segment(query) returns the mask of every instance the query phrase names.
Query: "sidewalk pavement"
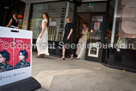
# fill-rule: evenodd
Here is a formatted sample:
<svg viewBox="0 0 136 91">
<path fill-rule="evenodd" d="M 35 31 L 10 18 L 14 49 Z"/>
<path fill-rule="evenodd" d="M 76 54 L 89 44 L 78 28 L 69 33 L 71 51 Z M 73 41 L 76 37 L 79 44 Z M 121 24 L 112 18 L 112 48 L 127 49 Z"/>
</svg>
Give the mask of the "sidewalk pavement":
<svg viewBox="0 0 136 91">
<path fill-rule="evenodd" d="M 63 61 L 59 58 L 50 56 L 43 58 L 36 58 L 36 53 L 33 53 L 33 76 L 35 78 L 41 83 L 42 87 L 41 89 L 35 91 L 136 91 L 136 73 L 126 72 L 124 71 L 111 68 L 109 68 L 99 63 L 91 62 L 92 61 L 78 60 L 74 59 L 74 60 L 67 59 L 64 61 Z"/>
</svg>

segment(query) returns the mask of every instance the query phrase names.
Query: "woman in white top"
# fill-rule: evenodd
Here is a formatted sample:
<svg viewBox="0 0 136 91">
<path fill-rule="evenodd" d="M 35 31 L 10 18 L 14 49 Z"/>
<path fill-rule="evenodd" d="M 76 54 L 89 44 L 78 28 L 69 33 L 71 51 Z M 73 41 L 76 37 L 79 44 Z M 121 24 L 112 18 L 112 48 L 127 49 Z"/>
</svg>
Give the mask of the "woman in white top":
<svg viewBox="0 0 136 91">
<path fill-rule="evenodd" d="M 43 13 L 43 17 L 42 26 L 42 30 L 38 38 L 36 43 L 37 47 L 37 51 L 38 51 L 37 57 L 40 58 L 42 54 L 43 55 L 49 55 L 48 48 L 48 34 L 49 20 L 49 15 L 47 13 Z"/>
<path fill-rule="evenodd" d="M 85 57 L 86 48 L 87 36 L 88 32 L 88 28 L 86 23 L 83 24 L 82 36 L 79 40 L 78 45 L 77 52 L 76 50 L 77 58 L 78 59 L 84 59 Z"/>
</svg>

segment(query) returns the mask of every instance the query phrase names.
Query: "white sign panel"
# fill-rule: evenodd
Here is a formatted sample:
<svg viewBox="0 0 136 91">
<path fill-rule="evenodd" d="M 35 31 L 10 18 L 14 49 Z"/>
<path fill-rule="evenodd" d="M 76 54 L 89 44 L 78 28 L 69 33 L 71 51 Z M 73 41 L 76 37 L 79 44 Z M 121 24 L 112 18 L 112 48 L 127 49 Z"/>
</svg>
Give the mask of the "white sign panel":
<svg viewBox="0 0 136 91">
<path fill-rule="evenodd" d="M 0 86 L 6 85 L 11 83 L 25 79 L 29 77 L 31 77 L 32 71 L 31 72 L 32 66 L 32 50 L 31 46 L 32 42 L 32 32 L 30 31 L 15 29 L 10 28 L 0 27 Z"/>
<path fill-rule="evenodd" d="M 92 57 L 96 57 L 96 59 L 99 55 L 99 51 L 100 47 L 99 49 L 99 43 L 90 43 L 90 47 L 88 52 L 88 56 Z"/>
</svg>

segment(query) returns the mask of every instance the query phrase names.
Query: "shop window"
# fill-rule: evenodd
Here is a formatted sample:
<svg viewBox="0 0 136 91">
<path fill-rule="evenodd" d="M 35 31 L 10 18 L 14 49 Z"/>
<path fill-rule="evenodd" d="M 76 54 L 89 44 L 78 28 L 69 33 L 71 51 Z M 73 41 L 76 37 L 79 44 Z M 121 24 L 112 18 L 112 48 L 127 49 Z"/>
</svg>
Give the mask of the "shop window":
<svg viewBox="0 0 136 91">
<path fill-rule="evenodd" d="M 47 12 L 49 14 L 50 18 L 50 26 L 48 34 L 49 38 L 49 41 L 61 41 L 61 40 L 63 36 L 64 28 L 66 13 L 67 6 L 67 2 L 50 2 L 52 3 L 47 3 L 33 4 L 32 6 L 32 10 L 30 22 L 29 29 L 33 31 L 33 39 L 37 39 L 37 38 L 41 31 L 42 30 L 41 25 L 43 19 L 42 18 L 42 13 Z M 72 11 L 74 10 L 70 9 L 71 10 L 70 13 L 71 13 L 70 15 L 72 16 Z"/>
<path fill-rule="evenodd" d="M 111 37 L 114 38 L 114 44 L 117 44 L 117 47 L 123 49 L 131 49 L 136 50 L 136 0 L 117 0 L 119 1 L 115 3 L 118 4 L 116 8 L 115 6 L 115 9 L 118 8 L 117 9 L 117 11 L 115 10 L 115 14 L 116 13 L 115 17 L 114 17 L 116 21 L 114 21 L 116 25 L 115 28 L 116 26 L 115 30 L 112 31 L 115 31 L 115 35 Z"/>
</svg>

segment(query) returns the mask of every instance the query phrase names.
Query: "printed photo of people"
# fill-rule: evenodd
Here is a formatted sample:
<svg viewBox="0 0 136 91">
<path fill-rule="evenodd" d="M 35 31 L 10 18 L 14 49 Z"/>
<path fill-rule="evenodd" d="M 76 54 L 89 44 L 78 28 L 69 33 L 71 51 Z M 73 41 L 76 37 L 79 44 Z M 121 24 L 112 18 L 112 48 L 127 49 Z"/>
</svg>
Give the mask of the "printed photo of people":
<svg viewBox="0 0 136 91">
<path fill-rule="evenodd" d="M 10 54 L 5 50 L 3 51 L 1 51 L 0 54 L 0 72 L 5 72 L 6 71 L 13 70 L 13 68 L 10 64 L 6 63 L 8 62 L 10 58 Z"/>
<path fill-rule="evenodd" d="M 25 50 L 21 50 L 19 53 L 19 58 L 20 62 L 19 62 L 15 65 L 14 69 L 22 68 L 30 66 L 30 62 L 29 64 L 26 60 L 28 57 L 28 52 Z"/>
<path fill-rule="evenodd" d="M 13 70 L 13 48 L 12 48 L 8 45 L 11 45 L 9 44 L 13 42 L 13 38 L 0 38 L 0 73 L 3 72 L 4 72 L 8 71 Z"/>
<path fill-rule="evenodd" d="M 14 56 L 15 54 L 14 63 L 14 69 L 18 69 L 28 67 L 30 67 L 31 62 L 30 64 L 31 56 L 31 47 L 30 43 L 31 45 L 31 40 L 29 39 L 15 38 L 15 40 L 16 46 Z"/>
<path fill-rule="evenodd" d="M 8 70 L 13 70 L 21 68 L 30 67 L 31 53 L 31 41 L 30 39 L 26 39 L 16 38 L 15 39 L 11 38 L 0 38 L 0 73 L 3 72 L 10 71 Z"/>
</svg>

